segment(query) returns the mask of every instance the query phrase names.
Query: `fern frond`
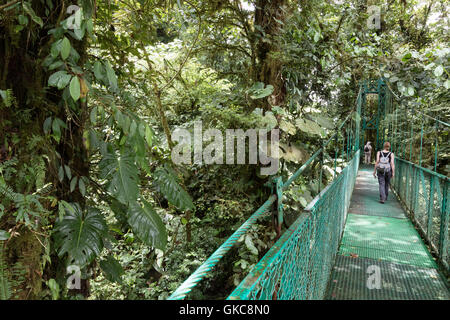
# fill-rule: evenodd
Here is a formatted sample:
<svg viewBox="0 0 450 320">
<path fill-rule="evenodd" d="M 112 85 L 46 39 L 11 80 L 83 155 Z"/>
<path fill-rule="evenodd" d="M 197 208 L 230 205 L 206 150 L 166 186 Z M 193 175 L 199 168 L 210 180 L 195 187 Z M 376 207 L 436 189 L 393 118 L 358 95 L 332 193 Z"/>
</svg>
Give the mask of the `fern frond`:
<svg viewBox="0 0 450 320">
<path fill-rule="evenodd" d="M 31 161 L 31 166 L 32 174 L 34 175 L 35 183 L 36 188 L 38 189 L 43 187 L 45 183 L 45 178 L 46 168 L 44 160 L 41 156 L 36 156 L 38 157 L 33 157 Z"/>
<path fill-rule="evenodd" d="M 17 157 L 16 159 L 15 157 L 11 159 L 3 161 L 0 165 L 0 173 L 6 181 L 8 181 L 13 177 L 14 177 L 17 172 L 17 170 L 15 167 L 18 163 Z"/>
<path fill-rule="evenodd" d="M 8 200 L 12 201 L 16 203 L 22 200 L 23 199 L 23 195 L 15 192 L 14 191 L 11 187 L 5 184 L 4 182 L 0 181 L 0 195 Z"/>
<path fill-rule="evenodd" d="M 14 295 L 17 293 L 17 288 L 25 282 L 26 269 L 21 262 L 17 262 L 8 268 L 4 254 L 4 250 L 2 246 L 0 240 L 0 300 L 7 300 L 16 298 L 18 297 Z"/>
<path fill-rule="evenodd" d="M 53 183 L 48 183 L 42 186 L 42 187 L 37 189 L 35 193 L 33 193 L 33 195 L 36 194 L 44 195 L 49 194 L 52 190 Z"/>
<path fill-rule="evenodd" d="M 41 146 L 45 143 L 45 139 L 42 136 L 38 135 L 32 135 L 31 139 L 27 142 L 27 149 L 31 151 L 36 149 L 38 147 L 43 147 Z"/>
<path fill-rule="evenodd" d="M 0 300 L 8 300 L 11 298 L 12 294 L 12 287 L 8 274 L 8 269 L 5 261 L 3 255 L 3 249 L 0 245 Z"/>
<path fill-rule="evenodd" d="M 13 94 L 13 93 L 12 89 L 8 89 L 6 90 L 0 90 L 0 97 L 2 98 L 0 101 L 2 101 L 4 106 L 8 108 L 14 105 L 15 107 L 16 103 L 16 100 Z"/>
</svg>

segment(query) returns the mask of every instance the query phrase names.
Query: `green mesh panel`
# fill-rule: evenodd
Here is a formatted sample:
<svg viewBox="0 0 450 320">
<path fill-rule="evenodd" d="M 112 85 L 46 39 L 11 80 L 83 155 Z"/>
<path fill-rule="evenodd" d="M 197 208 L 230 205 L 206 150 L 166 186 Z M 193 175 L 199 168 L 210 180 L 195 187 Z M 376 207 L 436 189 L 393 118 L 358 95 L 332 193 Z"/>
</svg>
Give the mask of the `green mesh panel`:
<svg viewBox="0 0 450 320">
<path fill-rule="evenodd" d="M 432 300 L 436 299 L 443 300 L 450 300 L 450 295 L 445 281 L 436 269 L 424 268 L 420 267 L 361 258 L 353 258 L 338 255 L 333 270 L 326 298 L 336 300 Z M 374 275 L 374 268 L 369 266 L 375 266 L 379 268 L 380 282 L 380 289 L 368 286 L 371 282 L 369 277 Z"/>
<path fill-rule="evenodd" d="M 358 169 L 359 155 L 359 150 L 351 162 L 329 187 L 325 188 L 310 209 L 298 218 L 282 236 L 227 299 L 248 299 L 255 300 L 276 299 L 280 300 L 291 299 L 301 300 L 306 299 L 323 299 L 325 294 L 328 281 L 343 228 L 351 194 Z"/>
<path fill-rule="evenodd" d="M 448 203 L 449 193 L 449 178 L 418 166 L 405 160 L 396 158 L 396 168 L 397 174 L 393 182 L 393 186 L 404 205 L 412 215 L 415 222 L 430 243 L 433 249 L 439 255 L 439 260 L 449 272 L 450 259 L 449 232 L 450 225 L 449 222 L 450 211 L 450 207 Z"/>
</svg>

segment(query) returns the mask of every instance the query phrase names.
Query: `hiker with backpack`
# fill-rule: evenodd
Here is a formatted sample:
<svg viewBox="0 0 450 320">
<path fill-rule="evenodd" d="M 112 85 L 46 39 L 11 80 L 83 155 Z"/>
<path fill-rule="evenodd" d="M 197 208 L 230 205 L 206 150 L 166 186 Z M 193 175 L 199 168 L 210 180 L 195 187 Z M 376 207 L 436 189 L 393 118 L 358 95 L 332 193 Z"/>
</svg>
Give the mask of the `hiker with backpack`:
<svg viewBox="0 0 450 320">
<path fill-rule="evenodd" d="M 364 163 L 366 164 L 370 164 L 371 160 L 371 156 L 372 148 L 371 143 L 369 140 L 364 147 L 364 152 L 365 158 Z"/>
<path fill-rule="evenodd" d="M 385 142 L 382 151 L 377 152 L 376 162 L 373 173 L 374 177 L 378 177 L 380 197 L 380 203 L 384 203 L 387 200 L 390 181 L 391 178 L 394 178 L 395 172 L 394 158 L 394 154 L 389 151 L 391 146 L 389 142 Z"/>
</svg>

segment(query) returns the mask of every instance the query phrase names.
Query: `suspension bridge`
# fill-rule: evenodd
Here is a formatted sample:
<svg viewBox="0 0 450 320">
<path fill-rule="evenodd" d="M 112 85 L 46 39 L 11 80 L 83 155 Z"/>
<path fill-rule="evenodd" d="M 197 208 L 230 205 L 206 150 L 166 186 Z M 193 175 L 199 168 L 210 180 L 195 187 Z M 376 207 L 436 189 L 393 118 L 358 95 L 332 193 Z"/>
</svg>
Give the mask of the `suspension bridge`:
<svg viewBox="0 0 450 320">
<path fill-rule="evenodd" d="M 278 240 L 228 296 L 229 300 L 297 300 L 320 299 L 430 299 L 450 300 L 448 277 L 450 272 L 449 235 L 449 178 L 437 172 L 439 141 L 439 132 L 450 127 L 448 123 L 419 112 L 412 107 L 405 105 L 394 95 L 384 78 L 361 83 L 354 111 L 336 128 L 334 134 L 294 173 L 285 181 L 280 177 L 273 178 L 272 195 L 193 273 L 169 296 L 171 300 L 189 299 L 189 293 L 206 277 L 214 273 L 214 268 L 259 219 L 272 217 Z M 395 172 L 388 200 L 383 205 L 379 201 L 377 180 L 373 176 L 373 166 L 360 165 L 365 138 L 374 137 L 376 150 L 380 150 L 385 141 L 390 141 L 392 150 L 395 154 Z M 319 185 L 317 195 L 293 220 L 283 206 L 286 196 L 282 194 L 301 177 L 312 178 L 315 174 Z M 326 168 L 334 168 L 328 185 L 322 185 Z M 376 109 L 367 102 L 375 96 L 377 100 Z"/>
</svg>

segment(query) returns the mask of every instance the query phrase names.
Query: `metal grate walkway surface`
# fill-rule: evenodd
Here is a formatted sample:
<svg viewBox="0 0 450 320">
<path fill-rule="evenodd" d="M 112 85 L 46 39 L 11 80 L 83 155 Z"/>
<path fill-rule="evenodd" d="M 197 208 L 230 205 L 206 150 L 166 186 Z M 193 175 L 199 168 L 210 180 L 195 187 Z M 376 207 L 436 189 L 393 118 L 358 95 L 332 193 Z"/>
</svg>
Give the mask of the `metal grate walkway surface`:
<svg viewBox="0 0 450 320">
<path fill-rule="evenodd" d="M 390 299 L 412 300 L 417 299 L 441 299 L 450 300 L 450 293 L 447 281 L 438 270 L 434 259 L 411 222 L 406 216 L 394 194 L 390 191 L 388 199 L 384 204 L 379 203 L 378 183 L 372 174 L 374 166 L 361 168 L 358 174 L 348 213 L 346 224 L 328 287 L 327 299 L 339 300 L 344 299 L 368 300 L 373 299 L 381 300 Z"/>
</svg>

